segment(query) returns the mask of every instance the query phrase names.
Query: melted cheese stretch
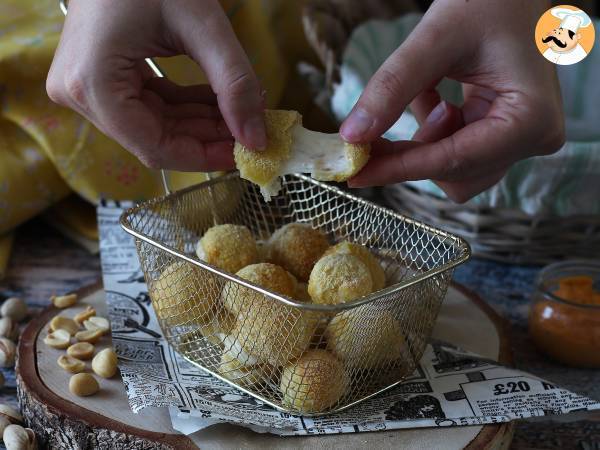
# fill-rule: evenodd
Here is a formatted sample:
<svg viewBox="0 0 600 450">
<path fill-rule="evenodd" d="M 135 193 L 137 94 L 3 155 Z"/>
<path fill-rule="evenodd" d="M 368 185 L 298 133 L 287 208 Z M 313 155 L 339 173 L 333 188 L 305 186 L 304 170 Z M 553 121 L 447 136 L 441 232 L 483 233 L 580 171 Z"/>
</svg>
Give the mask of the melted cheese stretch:
<svg viewBox="0 0 600 450">
<path fill-rule="evenodd" d="M 332 180 L 338 174 L 344 174 L 352 171 L 351 163 L 347 158 L 344 149 L 345 142 L 340 138 L 339 134 L 329 134 L 312 131 L 305 129 L 300 125 L 296 125 L 292 131 L 292 149 L 290 157 L 282 167 L 282 174 L 295 173 L 310 173 L 313 177 L 326 181 L 325 177 L 331 177 Z"/>
</svg>

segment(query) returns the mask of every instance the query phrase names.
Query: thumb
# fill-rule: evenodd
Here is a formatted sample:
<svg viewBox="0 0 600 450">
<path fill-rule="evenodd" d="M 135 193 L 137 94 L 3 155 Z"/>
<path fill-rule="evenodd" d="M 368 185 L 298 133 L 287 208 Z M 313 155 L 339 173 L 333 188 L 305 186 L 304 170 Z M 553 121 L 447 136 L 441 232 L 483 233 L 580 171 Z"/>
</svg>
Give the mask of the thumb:
<svg viewBox="0 0 600 450">
<path fill-rule="evenodd" d="M 229 129 L 236 139 L 248 148 L 264 148 L 267 143 L 263 114 L 264 109 L 263 102 L 262 89 L 246 54 L 240 44 L 224 11 L 216 0 L 209 0 L 204 2 L 190 1 L 186 8 L 171 8 L 172 27 L 186 52 L 202 67 L 217 98 L 218 106 Z"/>
<path fill-rule="evenodd" d="M 340 133 L 347 142 L 371 142 L 378 138 L 393 125 L 413 99 L 422 91 L 429 88 L 437 80 L 447 75 L 451 63 L 450 56 L 452 50 L 448 50 L 450 37 L 442 39 L 438 35 L 437 27 L 427 25 L 427 14 L 404 43 L 394 51 L 371 78 L 350 114 L 341 126 Z"/>
</svg>

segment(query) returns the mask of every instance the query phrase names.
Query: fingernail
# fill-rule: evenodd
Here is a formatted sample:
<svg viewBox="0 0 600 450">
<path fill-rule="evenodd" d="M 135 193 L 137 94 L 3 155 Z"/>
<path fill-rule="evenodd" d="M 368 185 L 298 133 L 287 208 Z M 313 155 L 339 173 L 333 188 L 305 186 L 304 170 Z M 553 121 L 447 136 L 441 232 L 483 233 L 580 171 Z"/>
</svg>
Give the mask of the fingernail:
<svg viewBox="0 0 600 450">
<path fill-rule="evenodd" d="M 267 140 L 264 122 L 260 117 L 254 117 L 246 121 L 244 125 L 244 135 L 245 139 L 249 142 L 252 149 L 255 150 L 264 150 L 267 145 Z"/>
<path fill-rule="evenodd" d="M 434 124 L 440 121 L 446 115 L 447 109 L 447 104 L 445 101 L 441 101 L 430 113 L 426 119 L 426 123 L 430 124 Z"/>
<path fill-rule="evenodd" d="M 361 140 L 363 136 L 372 126 L 374 121 L 370 114 L 362 109 L 355 109 L 344 122 L 340 130 L 340 133 L 343 139 L 348 142 L 356 142 Z"/>
</svg>

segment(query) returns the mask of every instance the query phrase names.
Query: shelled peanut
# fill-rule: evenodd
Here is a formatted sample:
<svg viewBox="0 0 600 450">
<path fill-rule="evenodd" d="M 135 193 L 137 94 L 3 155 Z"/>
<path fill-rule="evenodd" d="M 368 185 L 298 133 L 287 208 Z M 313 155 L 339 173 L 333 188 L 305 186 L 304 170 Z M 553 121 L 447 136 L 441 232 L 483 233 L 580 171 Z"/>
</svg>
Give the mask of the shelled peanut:
<svg viewBox="0 0 600 450">
<path fill-rule="evenodd" d="M 90 396 L 96 394 L 99 390 L 99 385 L 96 379 L 92 375 L 88 373 L 83 372 L 74 375 L 70 378 L 69 383 L 69 389 L 74 395 L 81 396 Z"/>
<path fill-rule="evenodd" d="M 17 323 L 23 320 L 28 316 L 28 308 L 24 300 L 19 297 L 11 297 L 2 301 L 0 305 L 0 367 L 13 367 L 15 362 L 16 350 L 15 342 L 18 338 L 19 331 Z"/>
<path fill-rule="evenodd" d="M 61 296 L 52 296 L 51 299 L 52 304 L 57 308 L 62 309 L 70 307 L 76 304 L 78 300 L 77 294 L 68 294 Z"/>
<path fill-rule="evenodd" d="M 95 344 L 99 343 L 104 335 L 110 331 L 110 324 L 108 319 L 96 315 L 95 309 L 88 305 L 85 309 L 79 312 L 72 318 L 61 315 L 56 316 L 50 321 L 48 333 L 44 340 L 46 344 L 56 349 L 66 350 L 66 354 L 60 356 L 57 360 L 57 365 L 67 372 L 73 374 L 70 378 L 68 386 L 71 393 L 78 396 L 90 396 L 96 394 L 101 387 L 94 375 L 88 371 L 86 360 L 91 360 L 91 371 L 101 378 L 111 378 L 117 371 L 117 356 L 112 348 L 106 348 L 95 354 L 96 350 Z M 55 307 L 65 310 L 77 304 L 77 296 L 73 294 L 66 296 L 56 296 L 51 299 Z"/>
<path fill-rule="evenodd" d="M 23 427 L 20 425 L 14 424 L 10 424 L 3 430 L 3 440 L 7 450 L 34 450 L 38 448 L 37 439 L 35 434 L 32 429 Z"/>
</svg>

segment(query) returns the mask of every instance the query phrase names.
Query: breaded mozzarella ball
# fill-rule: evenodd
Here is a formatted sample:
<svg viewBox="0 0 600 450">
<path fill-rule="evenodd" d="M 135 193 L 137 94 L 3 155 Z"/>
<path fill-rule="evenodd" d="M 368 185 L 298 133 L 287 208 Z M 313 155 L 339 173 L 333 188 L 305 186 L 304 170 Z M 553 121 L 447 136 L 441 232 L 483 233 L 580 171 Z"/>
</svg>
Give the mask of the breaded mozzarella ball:
<svg viewBox="0 0 600 450">
<path fill-rule="evenodd" d="M 258 258 L 258 252 L 256 242 L 250 231 L 247 227 L 241 225 L 227 224 L 213 226 L 207 230 L 197 245 L 196 251 L 198 258 L 227 272 L 235 273 L 247 265 L 257 262 Z"/>
<path fill-rule="evenodd" d="M 283 395 L 283 403 L 301 413 L 317 413 L 322 412 L 335 405 L 345 393 L 349 383 L 349 379 L 341 362 L 331 353 L 325 350 L 315 349 L 308 351 L 297 360 L 285 367 L 280 382 L 280 389 Z"/>
<path fill-rule="evenodd" d="M 309 224 L 291 223 L 280 228 L 273 234 L 268 243 L 267 249 L 268 257 L 270 261 L 283 267 L 291 273 L 301 281 L 308 281 L 312 269 L 317 261 L 329 247 L 329 243 L 326 236 L 318 230 L 313 229 Z"/>
<path fill-rule="evenodd" d="M 369 294 L 373 291 L 373 283 L 370 271 L 366 265 L 356 256 L 349 254 L 333 254 L 323 257 L 316 263 L 309 278 L 308 291 L 314 303 L 333 305 L 350 301 Z"/>
</svg>

